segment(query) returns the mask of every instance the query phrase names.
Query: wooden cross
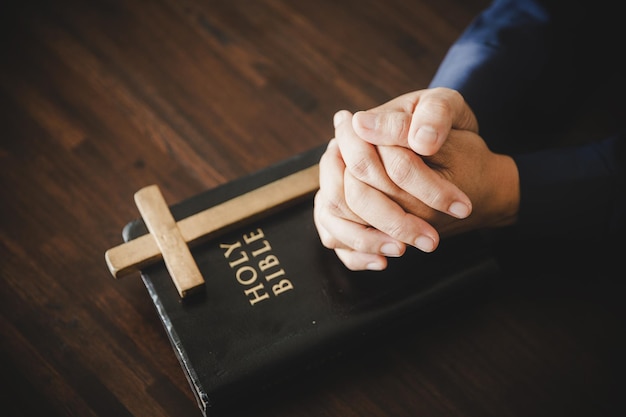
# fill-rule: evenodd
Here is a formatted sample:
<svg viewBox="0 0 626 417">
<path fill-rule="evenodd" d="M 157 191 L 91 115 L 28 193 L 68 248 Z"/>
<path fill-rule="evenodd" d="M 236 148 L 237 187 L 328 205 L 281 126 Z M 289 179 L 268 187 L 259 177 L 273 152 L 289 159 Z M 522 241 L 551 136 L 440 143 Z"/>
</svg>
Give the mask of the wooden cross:
<svg viewBox="0 0 626 417">
<path fill-rule="evenodd" d="M 149 233 L 105 251 L 105 260 L 112 275 L 116 278 L 120 278 L 154 263 L 163 260 L 181 298 L 203 285 L 204 280 L 191 254 L 189 246 L 212 237 L 232 226 L 249 222 L 269 214 L 286 205 L 299 201 L 315 192 L 319 187 L 319 167 L 317 164 L 265 185 L 176 222 L 158 187 L 153 185 L 141 189 L 135 195 L 135 201 Z"/>
</svg>

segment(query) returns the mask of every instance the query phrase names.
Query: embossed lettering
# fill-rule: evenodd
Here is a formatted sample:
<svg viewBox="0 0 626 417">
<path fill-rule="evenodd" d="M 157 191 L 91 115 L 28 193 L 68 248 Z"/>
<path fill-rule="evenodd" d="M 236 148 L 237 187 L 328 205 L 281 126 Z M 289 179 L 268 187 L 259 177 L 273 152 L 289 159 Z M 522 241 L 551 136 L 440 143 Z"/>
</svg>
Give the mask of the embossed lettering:
<svg viewBox="0 0 626 417">
<path fill-rule="evenodd" d="M 224 257 L 227 258 L 229 258 L 233 250 L 237 248 L 241 247 L 241 243 L 238 240 L 236 243 L 232 244 L 223 244 L 225 243 L 220 244 L 220 248 L 225 249 L 227 248 L 226 252 L 224 253 Z"/>
<path fill-rule="evenodd" d="M 264 245 L 261 249 L 256 250 L 252 252 L 253 257 L 257 257 L 257 256 L 270 250 L 271 250 L 271 246 L 267 240 L 265 240 L 263 241 Z"/>
<path fill-rule="evenodd" d="M 293 289 L 293 287 L 290 281 L 286 279 L 282 279 L 279 283 L 272 286 L 272 288 L 274 295 L 278 295 L 286 291 Z"/>
<path fill-rule="evenodd" d="M 273 255 L 269 255 L 263 260 L 259 261 L 258 265 L 261 271 L 264 271 L 272 267 L 279 265 L 279 261 L 277 257 Z"/>
<path fill-rule="evenodd" d="M 286 272 L 281 266 L 279 258 L 271 253 L 272 247 L 268 239 L 264 239 L 265 235 L 262 229 L 258 228 L 253 232 L 242 235 L 243 245 L 241 240 L 234 243 L 221 243 L 219 248 L 224 249 L 224 257 L 229 260 L 228 265 L 234 271 L 236 282 L 246 288 L 242 291 L 248 298 L 249 303 L 254 306 L 259 302 L 270 298 L 270 294 L 277 296 L 294 288 L 292 283 L 286 276 Z M 266 291 L 263 281 L 258 279 L 261 273 L 267 283 L 281 277 L 284 277 L 271 286 L 271 292 Z M 256 257 L 266 254 L 255 263 Z"/>
<path fill-rule="evenodd" d="M 233 268 L 238 265 L 245 262 L 249 261 L 249 258 L 246 252 L 244 251 L 242 251 L 240 252 L 241 256 L 238 260 L 230 262 L 229 264 L 231 268 Z"/>
<path fill-rule="evenodd" d="M 256 235 L 255 233 L 251 233 L 248 235 L 244 235 L 243 238 L 246 244 L 249 244 L 255 241 L 264 237 L 265 236 L 262 230 L 263 229 L 258 228 Z"/>
<path fill-rule="evenodd" d="M 236 274 L 236 278 L 239 283 L 243 285 L 250 285 L 256 281 L 257 277 L 257 271 L 253 267 L 249 266 L 243 266 L 237 270 Z M 248 279 L 244 279 L 246 272 L 249 277 Z"/>
<path fill-rule="evenodd" d="M 271 280 L 280 276 L 284 276 L 285 275 L 285 271 L 282 269 L 279 270 L 269 275 L 266 275 L 265 278 L 268 282 Z"/>
<path fill-rule="evenodd" d="M 253 305 L 260 301 L 264 300 L 269 298 L 269 297 L 268 293 L 264 291 L 264 286 L 260 283 L 256 286 L 248 289 L 244 291 L 244 294 L 248 296 L 251 294 L 254 294 L 254 298 L 249 299 L 250 304 Z M 259 291 L 262 291 L 263 289 L 263 294 L 259 294 Z"/>
</svg>

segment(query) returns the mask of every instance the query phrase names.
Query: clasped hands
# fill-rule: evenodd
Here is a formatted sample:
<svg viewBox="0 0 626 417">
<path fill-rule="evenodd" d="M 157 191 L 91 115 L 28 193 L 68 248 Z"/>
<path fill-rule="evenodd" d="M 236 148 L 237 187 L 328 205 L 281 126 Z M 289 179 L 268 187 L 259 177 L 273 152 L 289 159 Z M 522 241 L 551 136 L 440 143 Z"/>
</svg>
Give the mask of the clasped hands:
<svg viewBox="0 0 626 417">
<path fill-rule="evenodd" d="M 478 123 L 474 114 L 459 92 L 445 88 L 433 88 L 407 93 L 377 107 L 352 114 L 344 109 L 334 115 L 335 136 L 320 159 L 320 188 L 314 200 L 314 221 L 323 245 L 335 251 L 339 259 L 351 270 L 381 270 L 387 267 L 387 257 L 399 257 L 405 253 L 408 244 L 426 252 L 433 252 L 437 247 L 441 237 L 480 228 L 505 226 L 515 222 L 519 205 L 519 177 L 514 160 L 509 156 L 492 152 L 478 133 Z"/>
</svg>

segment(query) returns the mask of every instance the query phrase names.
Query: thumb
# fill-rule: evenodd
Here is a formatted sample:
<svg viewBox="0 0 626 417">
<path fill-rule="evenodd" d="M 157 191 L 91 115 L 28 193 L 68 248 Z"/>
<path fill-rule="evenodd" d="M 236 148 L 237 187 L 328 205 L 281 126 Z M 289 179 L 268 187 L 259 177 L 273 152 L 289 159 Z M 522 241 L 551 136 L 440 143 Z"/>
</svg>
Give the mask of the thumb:
<svg viewBox="0 0 626 417">
<path fill-rule="evenodd" d="M 427 156 L 435 154 L 446 140 L 451 129 L 469 130 L 478 133 L 478 124 L 474 114 L 459 92 L 445 88 L 435 88 L 426 91 L 420 97 L 413 112 L 408 142 L 410 148 L 420 155 Z"/>
</svg>

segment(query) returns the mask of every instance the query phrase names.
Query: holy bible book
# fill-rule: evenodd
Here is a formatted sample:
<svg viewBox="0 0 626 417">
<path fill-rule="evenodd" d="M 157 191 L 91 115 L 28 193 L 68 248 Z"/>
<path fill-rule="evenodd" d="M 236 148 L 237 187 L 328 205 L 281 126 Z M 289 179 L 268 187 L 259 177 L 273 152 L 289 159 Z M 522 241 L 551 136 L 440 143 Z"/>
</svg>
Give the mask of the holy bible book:
<svg viewBox="0 0 626 417">
<path fill-rule="evenodd" d="M 418 317 L 421 311 L 500 273 L 487 243 L 479 235 L 469 234 L 443 240 L 437 250 L 429 255 L 412 249 L 400 258 L 390 259 L 388 270 L 351 272 L 339 261 L 334 252 L 322 246 L 313 222 L 313 194 L 302 201 L 256 220 L 233 227 L 229 231 L 192 247 L 191 251 L 205 282 L 198 292 L 184 298 L 180 297 L 162 261 L 142 269 L 141 275 L 166 332 L 204 415 L 210 416 L 239 402 L 291 381 L 295 381 L 313 367 L 323 372 L 323 366 L 332 366 L 333 359 L 354 349 L 363 349 L 363 342 L 402 320 Z M 192 197 L 169 207 L 176 221 L 318 163 L 325 147 L 320 147 L 243 178 Z M 123 238 L 127 242 L 148 233 L 144 221 L 138 218 L 124 227 Z"/>
</svg>

